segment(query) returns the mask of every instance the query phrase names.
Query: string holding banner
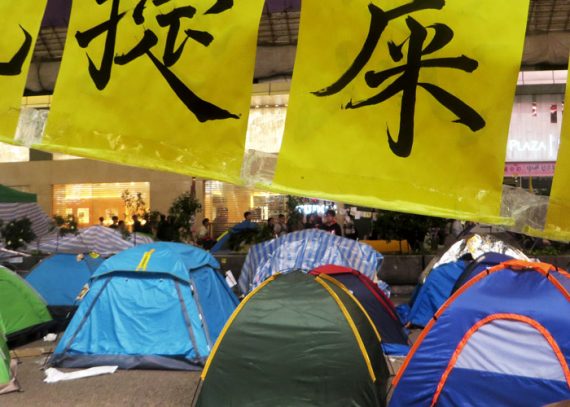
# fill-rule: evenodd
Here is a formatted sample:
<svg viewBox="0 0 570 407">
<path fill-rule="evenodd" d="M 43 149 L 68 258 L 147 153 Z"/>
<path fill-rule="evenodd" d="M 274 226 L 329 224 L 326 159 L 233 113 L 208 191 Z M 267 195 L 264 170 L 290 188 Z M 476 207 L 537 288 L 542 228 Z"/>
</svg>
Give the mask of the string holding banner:
<svg viewBox="0 0 570 407">
<path fill-rule="evenodd" d="M 264 0 L 234 1 L 214 0 L 197 2 L 189 0 L 150 2 L 138 0 L 116 0 L 101 2 L 87 0 L 73 4 L 65 51 L 45 134 L 37 148 L 91 158 L 239 183 L 246 134 L 256 50 L 258 25 Z"/>
<path fill-rule="evenodd" d="M 0 93 L 0 142 L 16 144 L 14 138 L 18 124 L 21 105 L 33 52 L 48 0 L 18 0 L 9 1 L 5 0 L 0 3 L 0 20 L 3 34 L 0 38 L 0 89 L 3 89 Z"/>
<path fill-rule="evenodd" d="M 500 213 L 501 196 L 506 142 L 523 46 L 529 2 L 474 0 L 461 1 L 331 0 L 324 4 L 317 0 L 307 0 L 302 3 L 300 35 L 284 138 L 273 181 L 267 188 L 279 192 L 318 197 L 385 209 L 492 223 L 510 223 Z"/>
</svg>

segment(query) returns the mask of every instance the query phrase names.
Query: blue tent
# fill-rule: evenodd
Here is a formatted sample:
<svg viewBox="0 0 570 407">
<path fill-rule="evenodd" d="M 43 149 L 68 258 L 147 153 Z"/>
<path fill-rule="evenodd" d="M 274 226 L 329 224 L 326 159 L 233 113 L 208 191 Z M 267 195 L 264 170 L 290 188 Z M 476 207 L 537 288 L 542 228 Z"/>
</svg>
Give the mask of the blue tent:
<svg viewBox="0 0 570 407">
<path fill-rule="evenodd" d="M 213 254 L 219 251 L 230 250 L 229 245 L 230 240 L 233 235 L 248 231 L 258 230 L 258 226 L 256 223 L 246 220 L 234 226 L 220 236 L 218 240 L 214 246 L 209 250 Z"/>
<path fill-rule="evenodd" d="M 548 264 L 512 260 L 495 267 L 487 273 L 481 273 L 462 286 L 427 325 L 421 337 L 414 346 L 394 382 L 395 389 L 389 407 L 438 405 L 501 406 L 541 406 L 570 398 L 570 371 L 568 364 L 570 357 L 570 275 Z"/>
<path fill-rule="evenodd" d="M 81 368 L 102 365 L 116 365 L 124 369 L 137 368 L 191 370 L 201 369 L 225 323 L 237 305 L 238 301 L 218 272 L 219 264 L 207 251 L 191 246 L 177 243 L 157 242 L 126 250 L 106 260 L 92 276 L 90 290 L 83 300 L 58 345 L 50 363 L 55 366 Z"/>
<path fill-rule="evenodd" d="M 44 298 L 50 307 L 67 307 L 74 306 L 76 302 L 76 298 L 81 291 L 85 284 L 87 284 L 92 274 L 104 260 L 99 256 L 85 255 L 80 261 L 75 254 L 55 254 L 41 261 L 31 272 L 26 278 L 27 282 Z"/>
<path fill-rule="evenodd" d="M 433 269 L 426 279 L 424 284 L 418 287 L 412 307 L 407 317 L 407 321 L 416 326 L 424 327 L 439 308 L 449 297 L 457 280 L 465 270 L 468 262 L 461 260 L 443 264 Z"/>
<path fill-rule="evenodd" d="M 469 264 L 464 271 L 457 280 L 453 288 L 452 293 L 453 293 L 470 280 L 481 272 L 491 267 L 493 267 L 503 262 L 514 259 L 512 257 L 505 254 L 491 252 L 483 254 Z"/>
<path fill-rule="evenodd" d="M 471 261 L 465 261 L 461 260 L 443 264 L 433 269 L 427 277 L 424 284 L 417 287 L 409 313 L 405 320 L 416 326 L 424 327 L 443 304 L 459 287 L 484 270 L 511 259 L 508 255 L 497 253 L 486 253 Z"/>
</svg>

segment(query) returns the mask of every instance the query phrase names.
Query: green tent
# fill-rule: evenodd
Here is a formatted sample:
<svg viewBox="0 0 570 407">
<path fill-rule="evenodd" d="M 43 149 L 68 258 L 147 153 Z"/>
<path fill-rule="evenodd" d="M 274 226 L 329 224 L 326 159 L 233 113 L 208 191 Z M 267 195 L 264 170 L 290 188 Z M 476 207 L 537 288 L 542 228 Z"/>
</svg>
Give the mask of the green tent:
<svg viewBox="0 0 570 407">
<path fill-rule="evenodd" d="M 15 379 L 12 375 L 11 363 L 9 350 L 6 342 L 6 338 L 5 329 L 2 319 L 0 317 L 0 394 L 6 393 L 12 391 L 18 390 L 19 387 Z"/>
<path fill-rule="evenodd" d="M 10 357 L 9 350 L 6 341 L 5 327 L 0 317 L 0 390 L 4 386 L 9 383 L 11 378 L 10 371 Z"/>
<path fill-rule="evenodd" d="M 12 335 L 23 331 L 32 329 L 37 326 L 48 322 L 52 319 L 44 301 L 34 289 L 23 279 L 16 274 L 8 269 L 0 266 L 0 317 L 3 320 L 8 338 Z"/>
<path fill-rule="evenodd" d="M 32 203 L 37 202 L 37 197 L 35 194 L 22 192 L 5 186 L 0 184 L 0 203 Z"/>
<path fill-rule="evenodd" d="M 200 387 L 195 401 L 197 406 L 383 406 L 385 402 L 389 373 L 383 354 L 379 335 L 365 310 L 346 288 L 337 282 L 296 271 L 286 274 L 273 276 L 243 300 L 226 325 L 212 351 L 201 377 Z"/>
</svg>

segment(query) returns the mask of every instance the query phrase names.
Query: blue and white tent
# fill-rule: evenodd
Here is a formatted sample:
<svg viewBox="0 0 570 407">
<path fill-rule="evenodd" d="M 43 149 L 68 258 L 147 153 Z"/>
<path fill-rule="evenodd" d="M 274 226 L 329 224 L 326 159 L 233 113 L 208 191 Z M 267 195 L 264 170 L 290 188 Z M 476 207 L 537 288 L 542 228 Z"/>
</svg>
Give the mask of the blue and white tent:
<svg viewBox="0 0 570 407">
<path fill-rule="evenodd" d="M 67 307 L 74 306 L 77 296 L 88 282 L 92 275 L 104 259 L 99 256 L 96 257 L 88 254 L 83 256 L 79 256 L 72 254 L 67 254 L 59 253 L 46 258 L 36 265 L 26 278 L 26 280 L 46 301 L 49 307 Z"/>
<path fill-rule="evenodd" d="M 0 219 L 4 224 L 24 218 L 28 218 L 31 222 L 31 227 L 35 234 L 38 237 L 47 235 L 51 229 L 52 223 L 48 215 L 42 210 L 38 204 L 34 202 L 18 203 L 8 203 L 0 202 Z"/>
<path fill-rule="evenodd" d="M 28 250 L 35 250 L 47 253 L 70 253 L 77 254 L 89 252 L 95 252 L 106 257 L 130 248 L 135 246 L 147 244 L 153 242 L 152 238 L 143 234 L 133 234 L 127 240 L 123 239 L 121 233 L 113 229 L 101 226 L 94 226 L 84 229 L 80 229 L 78 235 L 69 234 L 60 238 L 56 232 L 52 234 L 33 242 L 28 245 Z"/>
<path fill-rule="evenodd" d="M 102 365 L 117 365 L 121 368 L 195 370 L 201 368 L 228 318 L 239 303 L 217 270 L 220 265 L 207 251 L 191 246 L 177 243 L 157 242 L 126 250 L 106 260 L 92 276 L 90 290 L 83 300 L 53 354 L 51 364 L 55 366 L 81 368 Z"/>
<path fill-rule="evenodd" d="M 395 388 L 389 407 L 438 406 L 541 406 L 570 399 L 570 275 L 549 264 L 512 260 L 480 273 L 464 284 L 439 310 L 424 330 L 412 349 L 394 381 Z"/>
<path fill-rule="evenodd" d="M 360 272 L 372 280 L 376 280 L 376 275 L 380 268 L 384 257 L 371 247 L 365 244 L 315 229 L 308 229 L 301 231 L 290 233 L 276 239 L 255 245 L 250 248 L 242 269 L 239 279 L 239 286 L 243 293 L 247 293 L 274 274 L 288 272 L 294 270 L 303 270 L 308 272 L 322 265 L 336 265 L 348 267 Z"/>
</svg>

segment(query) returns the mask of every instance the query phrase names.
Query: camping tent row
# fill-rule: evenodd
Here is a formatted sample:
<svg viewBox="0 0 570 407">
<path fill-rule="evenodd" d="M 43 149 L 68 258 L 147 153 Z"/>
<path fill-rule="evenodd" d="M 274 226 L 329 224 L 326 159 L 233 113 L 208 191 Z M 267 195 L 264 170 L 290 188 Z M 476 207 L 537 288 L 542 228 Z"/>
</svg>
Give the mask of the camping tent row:
<svg viewBox="0 0 570 407">
<path fill-rule="evenodd" d="M 290 233 L 278 238 L 252 246 L 248 253 L 239 278 L 239 287 L 243 293 L 248 293 L 272 275 L 278 273 L 283 273 L 294 270 L 300 270 L 309 271 L 320 266 L 332 264 L 351 268 L 357 270 L 374 281 L 383 261 L 382 255 L 369 246 L 352 240 L 314 229 L 309 229 Z"/>
<path fill-rule="evenodd" d="M 52 365 L 66 367 L 88 367 L 111 363 L 118 364 L 121 368 L 200 369 L 207 359 L 212 345 L 229 352 L 244 363 L 242 369 L 250 369 L 250 361 L 269 366 L 278 358 L 280 369 L 256 370 L 260 377 L 254 378 L 244 373 L 237 374 L 252 385 L 258 380 L 271 380 L 271 374 L 281 377 L 278 382 L 285 389 L 295 386 L 309 375 L 312 381 L 318 381 L 323 372 L 334 371 L 350 377 L 356 360 L 358 373 L 339 400 L 366 400 L 366 405 L 384 405 L 388 373 L 382 348 L 407 350 L 409 341 L 390 301 L 369 279 L 356 271 L 338 266 L 324 266 L 308 274 L 298 272 L 272 277 L 255 295 L 251 294 L 230 317 L 238 302 L 215 269 L 219 266 L 210 254 L 194 247 L 171 243 L 156 243 L 127 250 L 105 261 L 92 276 L 90 289 L 61 339 L 51 360 Z M 336 374 L 329 376 L 328 385 L 342 393 L 342 386 Z M 298 354 L 275 352 L 278 341 L 282 341 L 288 350 L 302 352 Z M 334 401 L 338 393 L 325 392 L 325 400 Z M 225 339 L 217 340 L 227 319 Z M 228 337 L 238 342 L 244 351 L 227 342 Z M 256 397 L 264 397 L 263 392 L 255 391 Z M 229 380 L 233 383 L 237 376 L 232 373 Z"/>
<path fill-rule="evenodd" d="M 201 368 L 225 323 L 239 302 L 217 270 L 220 264 L 207 252 L 193 246 L 177 243 L 157 242 L 128 249 L 104 261 L 91 276 L 90 287 L 52 355 L 51 364 L 55 366 L 78 368 L 112 364 L 124 369 L 136 368 L 194 370 Z"/>
<path fill-rule="evenodd" d="M 512 260 L 482 271 L 459 288 L 430 321 L 417 340 L 394 381 L 395 389 L 390 403 L 390 407 L 439 405 L 540 406 L 570 399 L 570 371 L 568 364 L 570 357 L 570 275 L 549 264 Z"/>
<path fill-rule="evenodd" d="M 128 249 L 138 245 L 143 245 L 153 242 L 152 238 L 146 235 L 138 233 L 130 235 L 128 239 L 124 239 L 120 232 L 111 228 L 100 226 L 94 226 L 84 229 L 80 229 L 77 234 L 69 234 L 62 237 L 57 233 L 53 233 L 28 244 L 28 250 L 35 250 L 46 253 L 70 253 L 77 254 L 91 252 L 95 252 L 106 257 Z"/>
</svg>

